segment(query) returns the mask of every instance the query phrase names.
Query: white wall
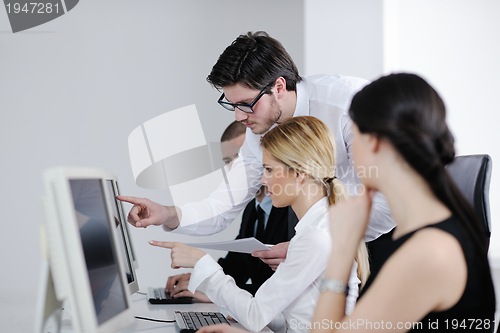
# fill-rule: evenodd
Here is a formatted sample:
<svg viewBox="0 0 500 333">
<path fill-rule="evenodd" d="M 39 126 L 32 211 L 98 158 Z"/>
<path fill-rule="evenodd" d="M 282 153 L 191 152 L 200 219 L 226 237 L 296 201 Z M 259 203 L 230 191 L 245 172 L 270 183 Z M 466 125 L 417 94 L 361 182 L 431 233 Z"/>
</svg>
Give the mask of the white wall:
<svg viewBox="0 0 500 333">
<path fill-rule="evenodd" d="M 38 232 L 41 221 L 39 199 L 43 192 L 41 173 L 46 168 L 57 165 L 100 167 L 119 176 L 122 193 L 142 197 L 169 204 L 170 196 L 165 191 L 141 189 L 135 185 L 128 155 L 127 139 L 130 132 L 144 122 L 158 115 L 193 103 L 197 106 L 206 137 L 210 141 L 218 141 L 223 130 L 233 119 L 234 115 L 218 106 L 215 100 L 220 96 L 205 80 L 220 53 L 240 34 L 252 30 L 265 30 L 282 42 L 295 60 L 299 68 L 303 68 L 303 1 L 272 1 L 258 0 L 251 3 L 231 0 L 167 1 L 162 0 L 140 1 L 114 1 L 84 0 L 67 14 L 51 22 L 24 32 L 12 35 L 5 10 L 0 8 L 0 188 L 3 228 L 0 234 L 0 260 L 2 267 L 0 290 L 0 332 L 32 331 L 34 307 L 33 297 L 37 294 L 40 261 Z M 162 286 L 171 272 L 169 252 L 149 246 L 146 242 L 151 239 L 194 241 L 187 236 L 177 237 L 153 227 L 146 229 L 131 229 L 140 267 L 138 271 L 140 287 Z M 239 226 L 235 225 L 226 233 L 215 235 L 216 239 L 233 239 Z M 22 304 L 26 311 L 22 314 L 15 304 Z"/>
<path fill-rule="evenodd" d="M 383 71 L 383 0 L 305 0 L 305 75 L 324 74 L 340 74 L 359 77 L 371 80 L 380 76 Z"/>
<path fill-rule="evenodd" d="M 498 18 L 500 11 L 500 2 L 484 0 L 465 0 L 459 1 L 447 0 L 395 1 L 391 0 L 386 3 L 392 13 L 398 17 L 386 17 L 391 22 L 396 22 L 397 30 L 386 49 L 394 53 L 392 63 L 388 63 L 388 70 L 413 72 L 422 76 L 432 84 L 444 100 L 447 107 L 447 121 L 455 137 L 457 154 L 488 154 L 492 157 L 493 165 L 490 192 L 492 231 L 490 255 L 495 263 L 500 257 L 500 212 L 497 204 L 500 200 L 500 134 L 498 130 L 499 117 L 498 97 L 500 85 L 500 22 Z"/>
<path fill-rule="evenodd" d="M 307 74 L 326 73 L 339 73 L 374 79 L 384 74 L 401 71 L 412 72 L 420 75 L 429 81 L 445 101 L 448 112 L 448 123 L 455 137 L 457 154 L 489 154 L 493 160 L 493 166 L 490 193 L 492 228 L 490 254 L 493 264 L 500 262 L 500 218 L 497 204 L 500 199 L 500 135 L 497 128 L 500 118 L 497 100 L 500 84 L 500 43 L 498 38 L 500 31 L 500 2 L 484 0 L 422 0 L 418 1 L 404 0 L 355 0 L 351 1 L 305 0 L 305 56 L 305 67 Z"/>
</svg>

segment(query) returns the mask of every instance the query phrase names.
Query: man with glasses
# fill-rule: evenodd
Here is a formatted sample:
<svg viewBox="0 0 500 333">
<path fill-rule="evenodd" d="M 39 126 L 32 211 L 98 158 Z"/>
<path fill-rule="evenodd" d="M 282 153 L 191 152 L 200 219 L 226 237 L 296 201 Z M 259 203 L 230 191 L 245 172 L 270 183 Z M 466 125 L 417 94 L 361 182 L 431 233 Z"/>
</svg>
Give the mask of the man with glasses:
<svg viewBox="0 0 500 333">
<path fill-rule="evenodd" d="M 234 163 L 228 177 L 233 192 L 243 193 L 245 199 L 233 205 L 224 201 L 222 193 L 215 192 L 204 201 L 186 205 L 181 208 L 160 206 L 146 199 L 128 198 L 134 205 L 129 215 L 129 222 L 137 226 L 163 225 L 166 230 L 199 235 L 216 233 L 228 226 L 251 199 L 260 187 L 259 181 L 263 172 L 260 138 L 272 127 L 292 117 L 309 115 L 314 116 L 324 121 L 333 133 L 336 144 L 336 175 L 346 186 L 351 194 L 356 194 L 365 189 L 359 183 L 350 155 L 352 136 L 350 128 L 352 123 L 348 115 L 348 110 L 353 95 L 368 82 L 362 79 L 337 75 L 317 75 L 309 77 L 301 77 L 292 59 L 279 41 L 270 37 L 266 32 L 249 33 L 240 35 L 220 56 L 206 80 L 223 93 L 217 102 L 226 109 L 235 112 L 235 119 L 243 123 L 247 128 L 246 139 L 240 151 L 240 156 Z M 370 220 L 365 237 L 365 241 L 371 241 L 395 227 L 386 202 L 380 193 L 374 197 Z M 286 257 L 288 242 L 276 245 L 273 250 L 254 253 L 274 268 Z M 213 211 L 222 212 L 215 216 L 210 215 Z"/>
</svg>

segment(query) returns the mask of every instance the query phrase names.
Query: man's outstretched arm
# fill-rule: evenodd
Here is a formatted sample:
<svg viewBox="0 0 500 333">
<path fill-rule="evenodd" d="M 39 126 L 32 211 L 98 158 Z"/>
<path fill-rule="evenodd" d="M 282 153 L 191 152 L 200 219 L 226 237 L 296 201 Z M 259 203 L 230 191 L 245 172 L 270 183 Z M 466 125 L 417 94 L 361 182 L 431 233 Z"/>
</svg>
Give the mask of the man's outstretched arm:
<svg viewBox="0 0 500 333">
<path fill-rule="evenodd" d="M 139 198 L 128 196 L 116 196 L 119 200 L 133 204 L 133 206 L 128 215 L 127 221 L 135 227 L 141 227 L 145 228 L 151 225 L 164 225 L 168 228 L 173 230 L 178 227 L 182 216 L 182 212 L 177 206 L 163 206 L 148 199 L 144 198 Z"/>
<path fill-rule="evenodd" d="M 173 206 L 163 206 L 148 199 L 120 196 L 118 199 L 134 204 L 127 219 L 132 225 L 139 227 L 146 227 L 150 225 L 163 225 L 165 230 L 180 233 L 194 235 L 210 235 L 221 231 L 230 225 L 251 199 L 260 187 L 260 180 L 263 170 L 262 164 L 254 155 L 249 146 L 245 143 L 242 147 L 240 156 L 234 162 L 230 171 L 226 173 L 227 183 L 223 182 L 212 194 L 205 199 L 197 202 L 190 202 L 179 207 Z"/>
</svg>

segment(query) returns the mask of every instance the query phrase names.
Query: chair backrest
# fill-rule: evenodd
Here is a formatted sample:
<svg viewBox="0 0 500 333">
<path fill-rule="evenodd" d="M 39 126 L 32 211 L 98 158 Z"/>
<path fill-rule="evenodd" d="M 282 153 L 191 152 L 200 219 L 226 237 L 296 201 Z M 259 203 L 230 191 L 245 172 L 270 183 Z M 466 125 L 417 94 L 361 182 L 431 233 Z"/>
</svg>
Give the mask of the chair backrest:
<svg viewBox="0 0 500 333">
<path fill-rule="evenodd" d="M 491 173 L 492 163 L 490 155 L 465 155 L 463 156 L 458 156 L 447 166 L 447 170 L 459 189 L 467 200 L 472 206 L 478 217 L 485 227 L 485 231 L 488 237 L 488 246 L 491 233 L 490 209 L 489 202 L 489 193 Z"/>
</svg>

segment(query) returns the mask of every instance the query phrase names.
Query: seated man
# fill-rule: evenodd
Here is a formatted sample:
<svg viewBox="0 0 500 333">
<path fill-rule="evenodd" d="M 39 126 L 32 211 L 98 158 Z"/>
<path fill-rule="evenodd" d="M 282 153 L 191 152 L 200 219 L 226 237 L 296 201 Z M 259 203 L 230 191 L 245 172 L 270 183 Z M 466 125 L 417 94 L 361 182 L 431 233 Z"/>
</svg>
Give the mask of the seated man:
<svg viewBox="0 0 500 333">
<path fill-rule="evenodd" d="M 267 195 L 267 188 L 263 185 L 246 207 L 243 213 L 240 230 L 236 239 L 254 237 L 266 244 L 276 244 L 289 241 L 295 233 L 294 228 L 298 220 L 294 212 L 289 207 L 279 208 L 272 207 L 272 201 Z M 239 288 L 248 290 L 253 296 L 258 289 L 274 272 L 270 267 L 261 260 L 248 254 L 229 252 L 225 258 L 219 258 L 218 263 L 223 269 L 225 274 L 232 276 Z M 246 126 L 235 120 L 226 129 L 221 138 L 222 153 L 224 162 L 230 167 L 231 162 L 238 157 L 238 152 L 245 139 Z M 210 302 L 207 296 L 197 291 L 193 294 L 187 290 L 190 273 L 168 277 L 165 293 L 171 293 L 173 297 L 194 297 L 201 301 Z M 289 221 L 284 224 L 280 221 Z"/>
</svg>

